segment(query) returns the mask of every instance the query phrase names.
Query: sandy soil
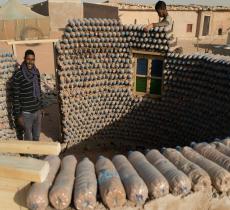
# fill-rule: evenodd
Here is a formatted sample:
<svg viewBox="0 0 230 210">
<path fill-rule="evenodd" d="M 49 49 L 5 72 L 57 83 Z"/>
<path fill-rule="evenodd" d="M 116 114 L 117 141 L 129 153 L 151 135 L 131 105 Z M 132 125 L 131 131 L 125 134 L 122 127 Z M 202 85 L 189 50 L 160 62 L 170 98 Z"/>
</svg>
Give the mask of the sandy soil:
<svg viewBox="0 0 230 210">
<path fill-rule="evenodd" d="M 43 118 L 42 119 L 42 126 L 41 135 L 40 137 L 41 141 L 56 141 L 60 139 L 60 124 L 59 109 L 58 104 L 53 104 L 51 105 L 45 109 L 45 114 Z"/>
<path fill-rule="evenodd" d="M 170 195 L 168 195 L 159 199 L 148 201 L 145 205 L 141 206 L 136 206 L 133 204 L 129 202 L 127 202 L 125 206 L 112 209 L 113 210 L 229 210 L 230 208 L 230 197 L 226 196 L 222 196 L 217 198 L 212 197 L 212 194 L 208 193 L 209 192 L 203 193 L 200 192 L 196 193 L 192 193 L 185 197 L 176 196 Z M 101 204 L 98 204 L 95 210 L 105 210 L 108 209 Z M 70 207 L 65 210 L 73 210 L 74 208 L 75 207 Z M 47 210 L 55 210 L 51 207 L 48 207 Z"/>
</svg>

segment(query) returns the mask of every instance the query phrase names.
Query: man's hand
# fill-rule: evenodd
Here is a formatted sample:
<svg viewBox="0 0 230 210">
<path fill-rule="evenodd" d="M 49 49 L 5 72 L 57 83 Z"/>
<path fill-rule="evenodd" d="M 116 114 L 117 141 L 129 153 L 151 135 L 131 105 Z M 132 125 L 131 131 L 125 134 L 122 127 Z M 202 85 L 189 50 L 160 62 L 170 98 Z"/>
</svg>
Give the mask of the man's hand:
<svg viewBox="0 0 230 210">
<path fill-rule="evenodd" d="M 22 115 L 21 115 L 17 118 L 17 122 L 20 127 L 24 128 L 24 120 Z"/>
<path fill-rule="evenodd" d="M 156 23 L 152 23 L 152 28 L 158 27 L 157 26 L 157 24 Z"/>
<path fill-rule="evenodd" d="M 149 31 L 148 26 L 145 26 L 144 28 L 144 32 L 148 32 Z"/>
<path fill-rule="evenodd" d="M 147 32 L 151 29 L 156 27 L 156 24 L 154 23 L 152 23 L 144 27 L 144 32 Z"/>
</svg>

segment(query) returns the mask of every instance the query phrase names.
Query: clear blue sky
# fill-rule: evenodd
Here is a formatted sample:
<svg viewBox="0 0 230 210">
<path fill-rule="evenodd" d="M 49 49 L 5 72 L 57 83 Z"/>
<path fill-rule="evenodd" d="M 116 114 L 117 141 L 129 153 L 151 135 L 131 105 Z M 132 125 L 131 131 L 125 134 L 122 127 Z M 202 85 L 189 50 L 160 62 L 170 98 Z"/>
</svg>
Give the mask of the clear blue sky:
<svg viewBox="0 0 230 210">
<path fill-rule="evenodd" d="M 165 0 L 166 3 L 171 4 L 194 4 L 211 5 L 229 6 L 230 6 L 230 0 Z M 141 3 L 152 4 L 153 4 L 158 1 L 156 0 L 125 0 L 125 2 Z M 21 2 L 31 4 L 38 2 L 45 1 L 43 0 L 20 0 Z M 105 0 L 83 0 L 83 2 L 102 2 Z M 0 0 L 0 4 L 2 4 L 6 2 L 8 0 Z"/>
</svg>

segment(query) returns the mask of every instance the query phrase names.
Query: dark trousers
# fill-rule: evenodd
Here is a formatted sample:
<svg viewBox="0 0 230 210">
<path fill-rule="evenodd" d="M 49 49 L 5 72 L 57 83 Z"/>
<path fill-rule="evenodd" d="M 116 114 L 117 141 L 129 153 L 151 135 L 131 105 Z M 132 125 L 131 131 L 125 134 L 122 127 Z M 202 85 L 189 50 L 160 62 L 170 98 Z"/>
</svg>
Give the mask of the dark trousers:
<svg viewBox="0 0 230 210">
<path fill-rule="evenodd" d="M 24 122 L 24 140 L 31 140 L 38 141 L 40 137 L 41 127 L 41 120 L 42 116 L 41 115 L 41 111 L 39 110 L 33 113 L 25 112 L 22 113 L 22 114 Z"/>
</svg>

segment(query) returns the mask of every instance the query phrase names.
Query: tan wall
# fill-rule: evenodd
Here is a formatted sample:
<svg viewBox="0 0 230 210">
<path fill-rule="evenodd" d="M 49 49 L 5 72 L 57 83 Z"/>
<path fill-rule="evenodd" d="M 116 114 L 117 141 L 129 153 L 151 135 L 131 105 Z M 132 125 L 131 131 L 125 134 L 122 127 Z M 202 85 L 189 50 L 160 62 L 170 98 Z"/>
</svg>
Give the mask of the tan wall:
<svg viewBox="0 0 230 210">
<path fill-rule="evenodd" d="M 199 38 L 203 39 L 208 38 L 216 39 L 217 38 L 226 40 L 227 35 L 227 31 L 230 27 L 230 11 L 205 11 L 201 12 L 201 20 L 199 34 Z M 207 16 L 211 16 L 210 25 L 209 35 L 207 36 L 202 36 L 203 27 L 204 21 L 204 17 Z M 221 28 L 223 29 L 223 35 L 221 36 L 218 35 L 218 29 Z"/>
<path fill-rule="evenodd" d="M 16 59 L 18 63 L 22 63 L 22 62 L 24 59 L 24 54 L 27 49 L 32 49 L 35 53 L 36 58 L 35 63 L 40 72 L 40 73 L 53 74 L 54 76 L 55 72 L 55 60 L 54 62 L 55 56 L 54 58 L 53 44 L 51 43 L 42 43 L 40 44 L 20 44 L 16 45 Z M 13 54 L 12 45 L 8 45 L 6 42 L 0 41 L 0 52 L 2 48 L 5 52 L 12 52 Z"/>
<path fill-rule="evenodd" d="M 90 3 L 84 3 L 83 6 L 83 14 L 84 18 L 107 18 L 118 19 L 118 8 L 116 7 L 107 6 L 103 5 L 92 4 Z"/>
<path fill-rule="evenodd" d="M 7 44 L 7 42 L 3 41 L 0 40 L 0 52 L 8 52 L 13 53 L 13 51 L 12 46 Z"/>
<path fill-rule="evenodd" d="M 229 44 L 230 46 L 230 32 L 228 32 L 227 39 L 227 44 Z"/>
<path fill-rule="evenodd" d="M 174 32 L 176 37 L 182 38 L 186 38 L 190 39 L 191 38 L 195 38 L 197 23 L 198 14 L 194 11 L 169 11 L 169 13 L 172 18 L 174 22 Z M 136 19 L 136 24 L 147 24 L 153 22 L 158 22 L 159 18 L 157 14 L 154 10 L 136 11 L 120 10 L 119 12 L 119 16 L 123 24 L 134 24 Z M 187 33 L 187 24 L 193 24 L 193 28 L 192 32 Z"/>
<path fill-rule="evenodd" d="M 174 26 L 173 28 L 175 36 L 176 37 L 184 39 L 191 39 L 195 38 L 196 34 L 197 24 L 198 13 L 195 11 L 170 11 L 169 14 L 172 18 L 174 22 Z M 192 32 L 187 32 L 187 26 L 188 24 L 192 24 Z"/>
<path fill-rule="evenodd" d="M 45 17 L 45 18 L 36 19 L 10 20 L 0 20 L 0 40 L 16 40 L 35 39 L 41 39 L 48 38 L 50 34 L 50 24 L 49 26 L 50 21 L 49 17 Z"/>
<path fill-rule="evenodd" d="M 172 18 L 174 22 L 174 33 L 176 37 L 183 39 L 195 39 L 198 33 L 199 38 L 206 38 L 208 37 L 202 37 L 203 25 L 205 15 L 211 16 L 210 27 L 210 34 L 209 38 L 221 38 L 226 40 L 226 34 L 227 30 L 230 26 L 230 11 L 223 12 L 225 11 L 214 11 L 216 12 L 208 11 L 204 11 L 200 13 L 200 23 L 199 20 L 198 11 L 169 11 L 169 13 Z M 123 24 L 134 24 L 136 19 L 136 24 L 147 24 L 150 22 L 157 22 L 159 19 L 157 13 L 153 10 L 119 10 L 119 16 Z M 223 36 L 218 36 L 218 30 L 221 26 L 223 29 Z M 187 32 L 187 25 L 192 23 L 192 32 Z"/>
<path fill-rule="evenodd" d="M 201 11 L 200 17 L 201 15 L 200 21 L 199 34 L 199 38 L 206 38 L 209 36 L 204 36 L 202 35 L 203 31 L 204 21 L 205 16 L 210 16 L 210 23 L 209 34 L 211 34 L 212 29 L 213 25 L 212 27 L 213 18 L 212 11 L 203 11 L 202 13 Z"/>
<path fill-rule="evenodd" d="M 66 25 L 68 21 L 68 19 L 78 18 L 82 18 L 83 16 L 83 8 L 82 4 L 77 3 L 73 3 L 69 2 L 68 4 L 66 3 L 60 3 L 50 2 L 49 5 L 49 12 L 51 29 L 52 31 L 56 31 L 65 28 Z"/>
<path fill-rule="evenodd" d="M 134 11 L 124 10 L 120 10 L 119 13 L 119 17 L 122 23 L 125 24 L 134 24 L 136 18 L 136 24 L 147 24 L 153 22 L 155 22 L 159 20 L 158 16 L 156 12 L 152 10 L 140 11 Z"/>
<path fill-rule="evenodd" d="M 17 60 L 20 64 L 22 62 L 24 58 L 24 54 L 27 49 L 31 49 L 35 52 L 35 56 L 36 58 L 35 63 L 41 74 L 42 73 L 51 74 L 55 74 L 54 56 L 53 45 L 52 43 L 44 43 L 40 44 L 24 44 L 16 45 L 16 48 Z"/>
<path fill-rule="evenodd" d="M 226 35 L 227 35 L 227 31 L 230 27 L 230 11 L 228 12 L 220 11 L 222 12 L 213 12 L 212 31 L 211 30 L 212 35 L 216 36 L 217 34 L 218 36 L 218 29 L 221 28 L 223 29 L 223 34 Z"/>
</svg>

